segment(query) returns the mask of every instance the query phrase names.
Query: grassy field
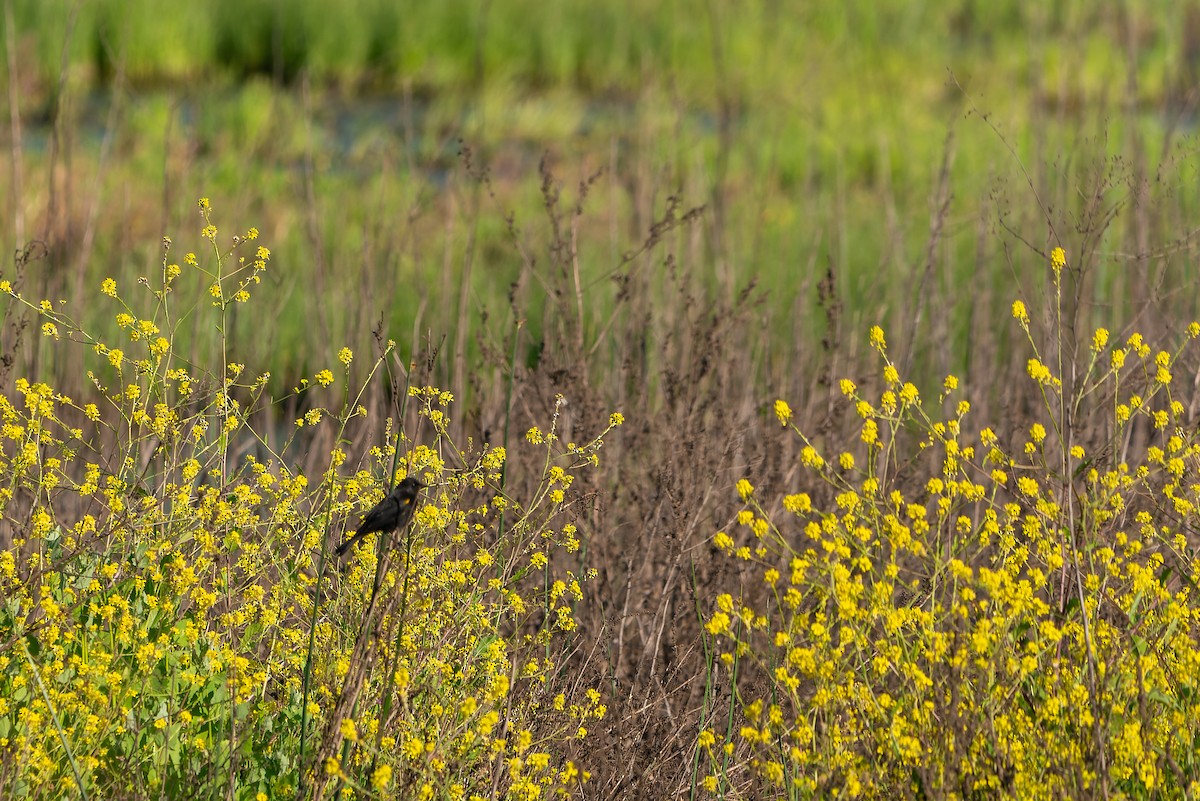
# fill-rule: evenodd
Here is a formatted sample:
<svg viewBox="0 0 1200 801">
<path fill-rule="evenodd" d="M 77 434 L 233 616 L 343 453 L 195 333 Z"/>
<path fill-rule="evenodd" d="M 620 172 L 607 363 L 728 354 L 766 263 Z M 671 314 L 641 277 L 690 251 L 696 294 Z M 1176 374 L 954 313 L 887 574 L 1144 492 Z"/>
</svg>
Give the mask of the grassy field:
<svg viewBox="0 0 1200 801">
<path fill-rule="evenodd" d="M 11 243 L 45 239 L 60 267 L 38 292 L 72 299 L 104 277 L 133 278 L 155 262 L 158 237 L 193 225 L 192 201 L 209 195 L 230 218 L 252 220 L 276 243 L 276 263 L 308 293 L 286 286 L 270 331 L 239 319 L 238 341 L 258 357 L 269 353 L 281 388 L 342 341 L 364 348 L 380 315 L 408 346 L 415 328 L 449 334 L 453 352 L 475 353 L 479 318 L 508 314 L 508 285 L 520 280 L 531 339 L 541 337 L 548 226 L 537 167 L 544 155 L 571 199 L 577 184 L 599 172 L 576 232 L 578 269 L 594 309 L 612 309 L 623 255 L 639 247 L 674 195 L 682 208 L 705 207 L 697 226 L 678 230 L 672 246 L 698 291 L 731 300 L 753 281 L 763 290 L 765 323 L 781 371 L 812 350 L 795 346 L 825 335 L 816 287 L 829 270 L 844 313 L 837 339 L 859 336 L 874 321 L 939 348 L 931 373 L 977 369 L 970 359 L 1008 346 L 998 335 L 1008 294 L 1043 282 L 1046 244 L 1081 245 L 1079 298 L 1089 322 L 1120 326 L 1147 315 L 1147 301 L 1184 281 L 1191 218 L 1188 26 L 1153 3 L 1105 16 L 1078 3 L 1039 13 L 1021 5 L 919 9 L 907 4 L 815 8 L 713 3 L 704 6 L 563 4 L 547 15 L 516 4 L 407 9 L 388 23 L 386 3 L 274 5 L 250 3 L 236 15 L 217 3 L 174 15 L 154 14 L 152 3 L 14 4 L 13 95 L 24 113 L 19 195 L 9 171 L 3 209 Z M 525 252 L 542 258 L 529 271 L 504 220 L 512 214 Z M 964 286 L 996 294 L 995 302 L 961 303 Z M 1172 299 L 1181 319 L 1197 313 L 1190 296 Z M 346 284 L 372 287 L 371 297 L 344 295 Z M 459 156 L 464 146 L 473 152 L 474 171 Z"/>
<path fill-rule="evenodd" d="M 1118 9 L 1062 3 L 558 3 L 217 2 L 171 10 L 152 2 L 12 2 L 4 4 L 7 164 L 0 177 L 0 237 L 17 256 L 1 270 L 0 787 L 19 798 L 300 797 L 503 798 L 1184 798 L 1196 796 L 1196 505 L 1200 499 L 1194 269 L 1198 12 L 1133 1 Z M 401 475 L 427 481 L 414 527 L 335 560 L 332 549 Z"/>
</svg>

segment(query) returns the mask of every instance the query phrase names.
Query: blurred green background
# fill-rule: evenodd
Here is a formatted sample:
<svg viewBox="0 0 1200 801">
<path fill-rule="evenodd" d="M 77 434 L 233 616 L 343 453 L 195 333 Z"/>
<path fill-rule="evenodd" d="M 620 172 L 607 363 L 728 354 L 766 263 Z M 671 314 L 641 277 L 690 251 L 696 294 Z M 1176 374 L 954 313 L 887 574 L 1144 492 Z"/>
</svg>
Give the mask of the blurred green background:
<svg viewBox="0 0 1200 801">
<path fill-rule="evenodd" d="M 1197 313 L 1189 263 L 1196 205 L 1193 127 L 1200 53 L 1200 12 L 1196 3 L 980 2 L 706 0 L 409 3 L 224 0 L 194 4 L 4 0 L 7 155 L 0 220 L 9 252 L 36 238 L 47 243 L 50 256 L 26 278 L 25 294 L 66 299 L 95 328 L 110 325 L 114 310 L 89 301 L 106 275 L 126 286 L 157 268 L 164 233 L 197 250 L 195 198 L 210 196 L 224 235 L 256 225 L 272 252 L 267 314 L 234 320 L 243 360 L 269 363 L 281 385 L 330 364 L 339 346 L 369 347 L 380 320 L 387 335 L 410 344 L 426 333 L 467 358 L 506 336 L 519 316 L 529 328 L 527 360 L 536 361 L 556 292 L 586 289 L 585 340 L 598 345 L 630 273 L 655 314 L 664 315 L 667 252 L 690 291 L 713 302 L 762 304 L 750 372 L 773 387 L 802 370 L 820 341 L 859 352 L 868 326 L 883 324 L 917 373 L 958 372 L 990 379 L 1013 334 L 1007 306 L 1018 295 L 1036 303 L 1045 293 L 1045 255 L 1054 244 L 1066 248 L 1073 268 L 1070 290 L 1080 326 L 1182 326 Z M 562 207 L 574 247 L 565 276 L 538 166 L 542 161 L 562 189 Z M 694 223 L 673 227 L 651 251 L 629 260 L 668 212 L 674 196 L 681 211 L 704 206 Z M 595 346 L 593 370 L 619 369 L 623 354 Z M 65 369 L 27 341 L 25 351 L 41 371 Z M 200 324 L 176 332 L 203 348 L 211 334 Z M 572 213 L 583 184 L 594 175 L 581 216 Z M 646 323 L 658 335 L 671 326 L 669 313 Z"/>
</svg>

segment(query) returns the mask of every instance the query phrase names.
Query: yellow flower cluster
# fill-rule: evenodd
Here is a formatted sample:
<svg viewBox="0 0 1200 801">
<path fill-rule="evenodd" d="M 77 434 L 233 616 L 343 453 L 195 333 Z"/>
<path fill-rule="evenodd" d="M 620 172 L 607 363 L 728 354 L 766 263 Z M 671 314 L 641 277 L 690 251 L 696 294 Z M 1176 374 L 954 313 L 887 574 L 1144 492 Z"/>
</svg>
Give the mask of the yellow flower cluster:
<svg viewBox="0 0 1200 801">
<path fill-rule="evenodd" d="M 577 796 L 590 774 L 578 762 L 582 741 L 608 712 L 600 692 L 566 676 L 565 661 L 576 647 L 576 611 L 593 572 L 578 566 L 582 535 L 573 516 L 578 476 L 598 462 L 604 438 L 625 419 L 613 412 L 605 429 L 582 444 L 560 442 L 557 411 L 545 434 L 531 437 L 546 468 L 531 498 L 504 494 L 505 448 L 456 444 L 448 434 L 453 393 L 434 387 L 413 387 L 414 404 L 433 425 L 430 445 L 414 446 L 388 421 L 381 445 L 356 472 L 344 447 L 347 423 L 361 413 L 350 348 L 336 351 L 346 389 L 343 407 L 308 406 L 296 427 L 330 426 L 328 463 L 314 480 L 295 469 L 295 453 L 256 427 L 271 403 L 263 391 L 270 376 L 224 358 L 206 367 L 175 351 L 172 283 L 185 269 L 200 272 L 217 308 L 202 308 L 222 333 L 228 303 L 246 301 L 271 255 L 264 246 L 241 258 L 237 250 L 259 237 L 254 228 L 221 251 L 208 199 L 201 199 L 202 237 L 212 242 L 211 259 L 188 253 L 179 265 L 163 261 L 162 276 L 144 280 L 153 309 L 135 309 L 110 278 L 101 283 L 98 301 L 112 306 L 122 342 L 108 344 L 88 335 L 58 303 L 27 301 L 5 284 L 0 290 L 38 316 L 49 347 L 87 342 L 96 396 L 79 402 L 42 383 L 18 378 L 12 396 L 0 396 L 0 513 L 27 521 L 0 556 L 0 597 L 11 614 L 0 618 L 0 735 L 4 783 L 33 798 L 72 795 L 80 785 L 93 797 L 221 794 L 231 780 L 266 797 L 295 797 L 299 782 L 348 781 L 386 796 L 404 779 L 405 793 L 430 798 L 493 797 L 496 764 L 500 795 L 512 798 Z M 357 525 L 363 511 L 389 491 L 392 471 L 420 476 L 427 483 L 406 542 L 380 560 L 373 549 L 359 548 L 341 571 L 329 569 L 333 531 Z M 375 590 L 379 637 L 369 637 L 370 659 L 356 658 L 357 633 Z M 324 368 L 295 388 L 298 393 L 333 384 L 335 373 Z M 351 682 L 359 695 L 353 718 L 341 702 Z M 364 369 L 378 372 L 389 352 Z"/>
<path fill-rule="evenodd" d="M 1179 353 L 1155 352 L 1136 334 L 1114 352 L 1121 364 L 1098 358 L 1109 345 L 1108 331 L 1098 329 L 1073 408 L 1096 419 L 1056 417 L 1061 386 L 1038 356 L 1028 360 L 1030 378 L 1046 392 L 1045 419 L 1028 422 L 1025 445 L 1010 454 L 992 427 L 971 436 L 963 422 L 971 407 L 961 400 L 950 418 L 928 416 L 914 388 L 906 398 L 881 331 L 872 330 L 869 341 L 883 355 L 883 392 L 866 398 L 852 381 L 841 381 L 846 418 L 862 420 L 862 444 L 827 459 L 799 429 L 805 490 L 774 500 L 742 479 L 736 488 L 744 506 L 734 530 L 714 536 L 715 548 L 757 572 L 738 594 L 722 593 L 710 602 L 704 630 L 717 649 L 711 679 L 717 687 L 738 678 L 731 709 L 711 709 L 713 720 L 736 714 L 734 726 L 702 728 L 694 741 L 703 766 L 699 787 L 717 796 L 821 798 L 830 796 L 887 798 L 926 795 L 1038 798 L 1084 797 L 1106 786 L 1113 796 L 1144 798 L 1185 794 L 1200 728 L 1200 696 L 1195 687 L 1200 661 L 1200 570 L 1188 532 L 1200 524 L 1200 440 L 1170 388 Z M 1138 416 L 1158 435 L 1127 457 L 1107 453 L 1091 459 L 1072 426 L 1101 425 L 1120 442 Z M 903 476 L 891 466 L 903 464 L 915 429 L 922 476 Z M 1012 312 L 1023 328 L 1030 320 L 1019 301 Z M 960 386 L 952 376 L 943 383 L 943 400 Z M 1097 747 L 1103 750 L 1105 774 L 1097 773 Z M 1054 252 L 1055 268 L 1065 266 L 1065 255 Z"/>
</svg>

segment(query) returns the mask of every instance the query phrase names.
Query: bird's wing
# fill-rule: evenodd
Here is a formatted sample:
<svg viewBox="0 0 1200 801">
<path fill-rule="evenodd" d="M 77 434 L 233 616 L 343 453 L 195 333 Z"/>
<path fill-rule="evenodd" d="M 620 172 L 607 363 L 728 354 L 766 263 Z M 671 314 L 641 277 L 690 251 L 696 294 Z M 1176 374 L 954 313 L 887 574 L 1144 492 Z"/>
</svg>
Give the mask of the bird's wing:
<svg viewBox="0 0 1200 801">
<path fill-rule="evenodd" d="M 415 498 L 411 497 L 405 497 L 399 501 L 398 516 L 398 528 L 405 526 L 412 517 L 415 507 Z"/>
<path fill-rule="evenodd" d="M 388 496 L 368 512 L 359 528 L 357 533 L 367 533 L 381 530 L 389 526 L 389 521 L 395 520 L 399 507 L 394 497 Z"/>
</svg>

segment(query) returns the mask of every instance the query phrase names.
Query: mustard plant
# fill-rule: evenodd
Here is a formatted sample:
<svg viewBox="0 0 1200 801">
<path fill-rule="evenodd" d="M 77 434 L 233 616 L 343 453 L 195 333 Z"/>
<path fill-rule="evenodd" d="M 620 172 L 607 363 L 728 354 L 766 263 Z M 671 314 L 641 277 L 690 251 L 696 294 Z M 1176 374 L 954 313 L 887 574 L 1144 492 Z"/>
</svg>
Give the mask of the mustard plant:
<svg viewBox="0 0 1200 801">
<path fill-rule="evenodd" d="M 939 797 L 978 798 L 1193 797 L 1200 788 L 1200 760 L 1196 759 L 1200 609 L 1196 596 L 1196 505 L 1200 498 L 1200 443 L 1172 389 L 1180 351 L 1156 350 L 1135 332 L 1121 342 L 1099 328 L 1076 365 L 1061 335 L 1061 248 L 1050 254 L 1050 357 L 1041 354 L 1027 307 L 1018 299 L 1011 309 L 1032 350 L 1026 369 L 1044 401 L 1039 413 L 1010 438 L 971 423 L 971 405 L 954 375 L 946 378 L 933 404 L 899 374 L 878 326 L 868 336 L 883 365 L 878 392 L 841 381 L 846 411 L 859 419 L 857 440 L 824 449 L 794 425 L 790 404 L 777 400 L 773 410 L 783 429 L 800 439 L 805 486 L 776 496 L 742 478 L 737 488 L 744 505 L 734 529 L 715 534 L 713 545 L 743 566 L 741 593 L 721 593 L 705 612 L 705 630 L 717 652 L 709 680 L 729 690 L 729 706 L 711 705 L 698 739 L 697 791 L 718 797 L 843 798 Z M 1184 347 L 1200 336 L 1200 324 L 1190 324 Z"/>
<path fill-rule="evenodd" d="M 125 288 L 105 278 L 94 301 L 112 310 L 123 340 L 103 341 L 83 329 L 63 302 L 27 298 L 0 276 L 0 293 L 37 316 L 50 349 L 86 348 L 92 397 L 71 399 L 44 383 L 18 378 L 14 397 L 0 397 L 0 515 L 11 535 L 0 554 L 0 784 L 12 798 L 171 798 L 221 794 L 240 798 L 325 797 L 346 787 L 384 798 L 528 798 L 576 795 L 589 775 L 578 756 L 590 724 L 606 714 L 600 694 L 569 676 L 575 610 L 590 574 L 566 557 L 580 548 L 573 479 L 598 464 L 604 437 L 622 418 L 583 444 L 559 442 L 554 418 L 545 432 L 533 428 L 519 447 L 535 449 L 544 468 L 533 496 L 514 499 L 501 489 L 505 447 L 450 439 L 451 392 L 427 385 L 407 388 L 421 424 L 406 433 L 402 415 L 384 421 L 381 441 L 355 466 L 345 442 L 371 384 L 390 368 L 395 342 L 382 343 L 362 384 L 351 386 L 352 350 L 338 350 L 336 362 L 301 379 L 287 399 L 265 392 L 270 376 L 239 363 L 231 330 L 232 314 L 256 295 L 272 258 L 253 228 L 226 240 L 214 224 L 211 203 L 199 203 L 202 250 L 174 261 L 172 240 L 164 238 L 160 270 Z M 340 564 L 331 558 L 340 534 L 405 474 L 421 475 L 430 487 L 403 542 L 371 538 Z M 323 473 L 311 477 L 296 466 L 294 444 L 333 441 Z M 300 397 L 304 410 L 283 437 L 270 429 L 264 411 Z M 212 325 L 220 334 L 214 352 L 200 353 L 186 335 L 195 325 Z M 185 288 L 204 286 L 200 299 Z"/>
</svg>

